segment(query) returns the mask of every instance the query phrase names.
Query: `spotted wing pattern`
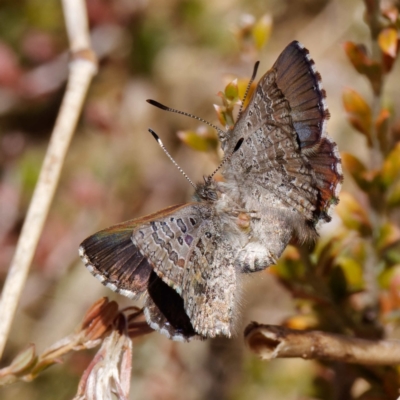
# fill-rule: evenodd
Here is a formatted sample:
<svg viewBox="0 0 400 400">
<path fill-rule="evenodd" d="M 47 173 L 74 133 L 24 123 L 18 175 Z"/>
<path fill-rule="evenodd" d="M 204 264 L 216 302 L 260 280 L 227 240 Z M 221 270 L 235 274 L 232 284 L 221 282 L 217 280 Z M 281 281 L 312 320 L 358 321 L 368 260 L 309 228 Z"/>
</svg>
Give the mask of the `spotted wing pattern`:
<svg viewBox="0 0 400 400">
<path fill-rule="evenodd" d="M 159 218 L 142 223 L 132 232 L 132 242 L 149 262 L 156 273 L 163 281 L 173 288 L 181 295 L 184 276 L 187 268 L 187 260 L 190 252 L 198 239 L 198 237 L 202 235 L 206 222 L 212 218 L 212 209 L 208 204 L 194 203 L 188 203 L 182 207 L 174 210 L 174 214 L 169 214 Z"/>
</svg>

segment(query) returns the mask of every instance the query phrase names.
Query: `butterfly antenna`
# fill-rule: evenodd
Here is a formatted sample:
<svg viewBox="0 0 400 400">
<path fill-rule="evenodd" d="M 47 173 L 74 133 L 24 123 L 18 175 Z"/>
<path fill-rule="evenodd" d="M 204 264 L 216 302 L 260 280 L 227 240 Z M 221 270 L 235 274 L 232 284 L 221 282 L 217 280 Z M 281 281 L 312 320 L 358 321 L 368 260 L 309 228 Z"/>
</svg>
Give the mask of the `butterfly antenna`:
<svg viewBox="0 0 400 400">
<path fill-rule="evenodd" d="M 159 137 L 152 129 L 148 129 L 159 145 L 169 158 L 172 162 L 182 174 L 189 182 L 196 190 L 196 186 L 192 181 L 182 169 L 176 162 L 167 150 Z"/>
<path fill-rule="evenodd" d="M 219 128 L 215 125 L 201 118 L 185 112 L 168 107 L 154 100 L 148 98 L 147 102 L 152 105 L 163 110 L 183 115 L 195 119 L 204 123 L 215 129 L 221 136 L 225 136 L 226 134 L 223 130 Z"/>
<path fill-rule="evenodd" d="M 252 75 L 248 84 L 239 110 L 238 115 L 236 120 L 238 120 L 242 112 L 244 104 L 251 86 L 251 85 L 255 79 L 260 61 L 257 61 L 254 66 Z"/>
<path fill-rule="evenodd" d="M 236 151 L 238 151 L 242 144 L 244 140 L 243 138 L 240 138 L 237 143 L 232 153 L 230 154 L 222 160 L 220 164 L 212 174 L 208 177 L 208 181 L 210 182 L 215 175 L 221 168 L 233 155 Z"/>
</svg>

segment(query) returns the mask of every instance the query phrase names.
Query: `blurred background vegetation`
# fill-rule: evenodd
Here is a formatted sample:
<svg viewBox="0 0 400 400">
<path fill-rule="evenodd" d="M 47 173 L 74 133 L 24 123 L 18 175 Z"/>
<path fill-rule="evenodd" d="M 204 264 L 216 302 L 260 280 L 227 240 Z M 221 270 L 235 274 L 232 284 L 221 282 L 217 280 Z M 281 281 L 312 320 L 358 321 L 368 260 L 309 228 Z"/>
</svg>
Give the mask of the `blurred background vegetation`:
<svg viewBox="0 0 400 400">
<path fill-rule="evenodd" d="M 310 50 L 327 92 L 331 118 L 327 128 L 343 155 L 346 179 L 340 203 L 331 223 L 323 226 L 316 248 L 289 246 L 278 266 L 252 277 L 245 277 L 241 308 L 243 317 L 234 340 L 217 339 L 186 344 L 174 343 L 156 332 L 134 343 L 131 399 L 160 399 L 396 399 L 400 370 L 298 360 L 278 360 L 265 364 L 243 347 L 242 330 L 252 320 L 300 329 L 313 328 L 368 338 L 399 337 L 400 273 L 400 231 L 398 206 L 400 202 L 400 119 L 400 68 L 394 61 L 398 53 L 399 2 L 381 1 L 382 13 L 373 7 L 380 1 L 344 0 L 88 0 L 87 5 L 94 48 L 100 59 L 99 72 L 92 85 L 62 173 L 62 177 L 34 261 L 1 366 L 7 365 L 27 343 L 34 342 L 39 352 L 74 329 L 91 303 L 105 295 L 126 306 L 132 303 L 106 289 L 87 272 L 77 255 L 78 245 L 85 237 L 104 227 L 190 199 L 192 188 L 159 148 L 146 129 L 153 128 L 180 165 L 194 181 L 213 171 L 217 163 L 211 134 L 193 120 L 158 110 L 144 101 L 150 98 L 218 123 L 213 104 L 223 105 L 217 93 L 237 76 L 240 84 L 250 77 L 255 60 L 261 60 L 259 79 L 289 42 L 299 40 Z M 68 68 L 68 46 L 60 2 L 54 0 L 2 0 L 0 11 L 0 285 L 4 282 L 65 87 Z M 79 379 L 94 353 L 87 351 L 70 355 L 63 364 L 54 366 L 30 383 L 18 382 L 0 389 L 0 399 L 72 399 Z M 369 55 L 357 43 L 365 43 Z"/>
</svg>

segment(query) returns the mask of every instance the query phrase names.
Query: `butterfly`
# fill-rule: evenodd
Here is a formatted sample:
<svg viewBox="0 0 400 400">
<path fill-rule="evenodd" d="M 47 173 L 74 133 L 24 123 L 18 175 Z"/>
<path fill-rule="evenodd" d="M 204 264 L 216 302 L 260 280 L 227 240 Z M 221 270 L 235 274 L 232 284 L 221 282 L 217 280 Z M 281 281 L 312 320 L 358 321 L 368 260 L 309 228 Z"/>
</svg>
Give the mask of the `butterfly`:
<svg viewBox="0 0 400 400">
<path fill-rule="evenodd" d="M 290 240 L 295 237 L 302 241 L 316 238 L 319 223 L 329 222 L 331 209 L 337 202 L 342 180 L 341 161 L 337 146 L 326 133 L 326 123 L 329 116 L 321 80 L 307 49 L 297 41 L 293 41 L 282 52 L 272 67 L 259 81 L 246 108 L 241 112 L 234 126 L 225 131 L 218 129 L 219 141 L 226 156 L 221 166 L 223 181 L 215 181 L 212 175 L 196 186 L 193 202 L 169 207 L 147 216 L 124 222 L 101 231 L 84 240 L 79 249 L 80 256 L 90 272 L 109 288 L 130 298 L 144 297 L 144 313 L 149 326 L 173 340 L 187 341 L 191 339 L 233 335 L 238 312 L 241 274 L 260 271 L 276 263 Z M 150 103 L 161 108 L 169 109 L 151 99 Z"/>
</svg>

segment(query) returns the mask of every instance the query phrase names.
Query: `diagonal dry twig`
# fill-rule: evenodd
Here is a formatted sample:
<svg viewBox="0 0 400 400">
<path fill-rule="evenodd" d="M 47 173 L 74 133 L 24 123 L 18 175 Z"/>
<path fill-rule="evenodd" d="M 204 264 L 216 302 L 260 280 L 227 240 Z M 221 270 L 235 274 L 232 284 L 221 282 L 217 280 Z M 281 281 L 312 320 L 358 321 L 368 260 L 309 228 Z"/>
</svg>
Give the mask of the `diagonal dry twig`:
<svg viewBox="0 0 400 400">
<path fill-rule="evenodd" d="M 70 66 L 68 84 L 50 141 L 40 174 L 22 229 L 16 249 L 4 286 L 0 300 L 0 357 L 1 357 L 10 329 L 13 318 L 28 274 L 29 269 L 59 178 L 62 166 L 90 83 L 97 70 L 97 59 L 91 48 L 87 18 L 85 0 L 62 0 L 66 25 L 70 43 L 70 48 L 72 55 Z"/>
<path fill-rule="evenodd" d="M 320 331 L 305 331 L 289 329 L 281 326 L 269 325 L 261 325 L 254 322 L 246 327 L 244 334 L 246 342 L 250 349 L 263 359 L 268 360 L 276 358 L 299 358 L 308 359 L 331 360 L 348 363 L 368 365 L 393 365 L 400 364 L 400 340 L 368 340 Z"/>
</svg>

